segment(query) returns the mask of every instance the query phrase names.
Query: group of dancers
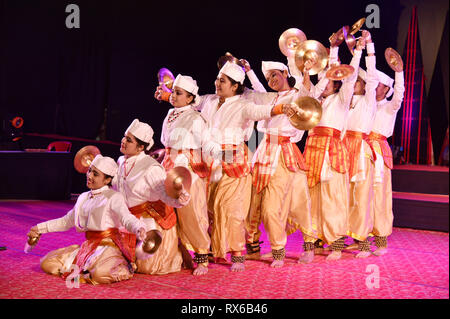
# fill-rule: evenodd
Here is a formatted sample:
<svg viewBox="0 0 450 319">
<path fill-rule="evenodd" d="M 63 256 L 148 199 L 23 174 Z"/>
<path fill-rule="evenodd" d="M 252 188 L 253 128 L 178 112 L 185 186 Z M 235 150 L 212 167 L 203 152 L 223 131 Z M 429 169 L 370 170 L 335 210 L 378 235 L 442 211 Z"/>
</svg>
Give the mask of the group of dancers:
<svg viewBox="0 0 450 319">
<path fill-rule="evenodd" d="M 180 271 L 190 256 L 189 251 L 194 254 L 193 275 L 206 275 L 210 261 L 226 263 L 227 253 L 231 254 L 231 271 L 245 271 L 245 259 L 260 259 L 260 224 L 264 225 L 271 248 L 272 262 L 270 267 L 283 267 L 288 235 L 300 230 L 303 238 L 303 249 L 297 262 L 311 263 L 314 255 L 328 247 L 327 261 L 340 259 L 346 237 L 353 238 L 358 247 L 357 259 L 387 253 L 387 238 L 392 232 L 393 217 L 391 180 L 392 154 L 386 139 L 392 135 L 396 116 L 403 100 L 404 84 L 403 70 L 395 71 L 395 80 L 376 69 L 375 47 L 369 32 L 364 30 L 356 44 L 350 64 L 356 70 L 348 77 L 338 81 L 326 78 L 327 67 L 318 74 L 318 82 L 313 86 L 308 73 L 313 63 L 306 63 L 302 72 L 297 68 L 293 57 L 288 57 L 287 65 L 280 62 L 262 61 L 262 72 L 273 92 L 267 92 L 246 60 L 239 64 L 228 60 L 221 66 L 215 82 L 215 94 L 199 95 L 197 83 L 192 77 L 178 74 L 169 92 L 158 86 L 154 95 L 157 100 L 169 102 L 172 106 L 163 122 L 161 141 L 166 148 L 162 164 L 147 154 L 153 145 L 154 132 L 150 125 L 135 119 L 127 129 L 121 142 L 120 150 L 123 155 L 117 160 L 100 155 L 95 156 L 86 175 L 88 191 L 79 196 L 74 207 L 63 217 L 32 226 L 28 236 L 37 237 L 44 233 L 65 231 L 73 227 L 87 235 L 84 243 L 51 251 L 41 259 L 41 267 L 45 272 L 65 278 L 75 270 L 82 281 L 94 284 L 115 282 L 131 278 L 135 272 L 146 274 L 166 274 Z M 303 95 L 318 99 L 322 108 L 322 115 L 318 124 L 308 132 L 304 154 L 296 145 L 302 138 L 305 132 L 294 127 L 288 119 L 300 110 L 294 101 Z M 175 199 L 168 195 L 164 184 L 168 170 L 181 165 L 189 170 L 192 180 L 189 190 L 182 187 Z M 161 244 L 155 253 L 149 254 L 139 249 L 149 230 L 158 230 L 162 238 Z M 253 154 L 246 145 L 257 121 L 257 130 L 265 135 Z M 338 48 L 331 41 L 328 68 L 338 62 Z M 366 71 L 359 67 L 363 50 L 367 50 Z M 372 252 L 368 239 L 371 235 L 375 237 L 376 250 Z M 243 86 L 246 75 L 250 81 L 253 89 Z"/>
</svg>

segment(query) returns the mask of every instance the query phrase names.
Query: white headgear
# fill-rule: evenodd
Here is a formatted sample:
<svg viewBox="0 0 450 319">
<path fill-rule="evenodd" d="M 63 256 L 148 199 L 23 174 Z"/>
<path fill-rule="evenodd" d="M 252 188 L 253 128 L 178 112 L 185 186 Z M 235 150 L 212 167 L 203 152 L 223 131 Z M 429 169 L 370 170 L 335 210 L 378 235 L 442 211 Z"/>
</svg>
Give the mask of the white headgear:
<svg viewBox="0 0 450 319">
<path fill-rule="evenodd" d="M 219 73 L 222 73 L 228 76 L 233 79 L 233 80 L 242 84 L 244 83 L 245 76 L 245 72 L 243 68 L 235 63 L 234 63 L 227 61 L 224 65 L 220 70 Z"/>
<path fill-rule="evenodd" d="M 394 83 L 394 80 L 382 72 L 377 70 L 377 73 L 378 81 L 383 84 L 389 87 L 390 88 L 386 96 L 388 98 L 392 95 L 394 91 L 393 87 Z"/>
<path fill-rule="evenodd" d="M 98 154 L 91 163 L 91 166 L 94 166 L 103 173 L 112 177 L 113 177 L 117 174 L 118 166 L 116 162 L 110 157 L 105 157 L 99 154 Z"/>
<path fill-rule="evenodd" d="M 153 129 L 147 123 L 141 122 L 140 123 L 138 119 L 135 119 L 127 129 L 125 133 L 125 135 L 129 133 L 130 133 L 140 140 L 146 143 L 150 143 L 146 150 L 150 150 L 154 143 L 153 138 L 152 138 L 154 133 Z"/>
<path fill-rule="evenodd" d="M 197 85 L 197 83 L 192 77 L 188 76 L 184 76 L 180 74 L 178 74 L 173 84 L 173 87 L 177 86 L 181 88 L 194 95 L 197 95 L 199 89 Z"/>
<path fill-rule="evenodd" d="M 278 70 L 282 71 L 286 70 L 290 76 L 288 67 L 282 63 L 278 62 L 266 61 L 262 61 L 262 71 L 265 77 L 267 78 L 267 73 L 268 75 L 269 70 Z"/>
</svg>

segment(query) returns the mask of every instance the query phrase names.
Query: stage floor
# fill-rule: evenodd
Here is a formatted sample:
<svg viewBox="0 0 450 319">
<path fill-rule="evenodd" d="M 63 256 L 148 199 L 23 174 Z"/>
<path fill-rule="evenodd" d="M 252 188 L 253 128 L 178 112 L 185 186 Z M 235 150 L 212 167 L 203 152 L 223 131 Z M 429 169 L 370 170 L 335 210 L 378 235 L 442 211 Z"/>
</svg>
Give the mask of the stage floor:
<svg viewBox="0 0 450 319">
<path fill-rule="evenodd" d="M 208 275 L 195 278 L 188 269 L 178 273 L 156 276 L 137 274 L 130 280 L 112 284 L 94 286 L 82 283 L 79 288 L 67 288 L 65 281 L 60 278 L 45 274 L 40 268 L 39 259 L 51 250 L 83 242 L 84 235 L 73 230 L 62 233 L 52 233 L 43 235 L 39 243 L 31 253 L 25 254 L 23 250 L 29 228 L 37 223 L 62 216 L 73 207 L 73 201 L 15 201 L 5 200 L 0 202 L 0 246 L 6 246 L 8 250 L 0 251 L 0 299 L 44 299 L 48 298 L 73 299 L 284 299 L 449 299 L 449 233 L 396 228 L 389 240 L 389 253 L 381 257 L 372 256 L 365 259 L 354 258 L 355 252 L 344 252 L 340 261 L 325 262 L 326 255 L 317 255 L 310 265 L 297 264 L 297 260 L 302 248 L 302 239 L 298 232 L 288 237 L 286 262 L 284 268 L 274 269 L 269 267 L 271 260 L 246 261 L 246 271 L 239 273 L 231 273 L 227 264 L 211 264 Z M 262 254 L 269 252 L 270 248 L 266 235 L 263 230 Z"/>
</svg>

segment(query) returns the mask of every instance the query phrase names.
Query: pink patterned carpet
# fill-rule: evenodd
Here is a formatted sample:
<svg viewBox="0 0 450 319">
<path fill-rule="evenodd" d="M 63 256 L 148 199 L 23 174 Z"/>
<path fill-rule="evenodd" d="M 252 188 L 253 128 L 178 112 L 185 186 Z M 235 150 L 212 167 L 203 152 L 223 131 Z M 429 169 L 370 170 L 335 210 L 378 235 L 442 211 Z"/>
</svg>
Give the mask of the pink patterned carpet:
<svg viewBox="0 0 450 319">
<path fill-rule="evenodd" d="M 0 246 L 6 246 L 8 250 L 0 251 L 0 299 L 138 299 L 449 299 L 449 233 L 396 228 L 389 240 L 389 253 L 381 257 L 372 256 L 363 260 L 354 258 L 355 252 L 344 252 L 342 259 L 334 262 L 325 262 L 326 255 L 317 255 L 312 264 L 302 265 L 296 263 L 302 248 L 302 239 L 298 232 L 288 238 L 286 263 L 284 267 L 279 269 L 270 269 L 270 259 L 246 262 L 246 271 L 239 273 L 230 273 L 229 265 L 211 264 L 209 272 L 206 276 L 193 277 L 188 269 L 174 274 L 155 276 L 136 274 L 131 280 L 108 285 L 94 286 L 82 283 L 79 288 L 67 288 L 65 282 L 60 278 L 45 274 L 40 268 L 39 259 L 51 250 L 84 241 L 84 236 L 73 229 L 64 233 L 53 233 L 43 235 L 38 245 L 30 254 L 24 254 L 23 249 L 29 228 L 37 223 L 64 215 L 74 204 L 70 201 L 0 201 Z M 270 252 L 270 248 L 265 233 L 263 233 L 262 253 Z M 380 281 L 371 280 L 378 271 Z"/>
</svg>

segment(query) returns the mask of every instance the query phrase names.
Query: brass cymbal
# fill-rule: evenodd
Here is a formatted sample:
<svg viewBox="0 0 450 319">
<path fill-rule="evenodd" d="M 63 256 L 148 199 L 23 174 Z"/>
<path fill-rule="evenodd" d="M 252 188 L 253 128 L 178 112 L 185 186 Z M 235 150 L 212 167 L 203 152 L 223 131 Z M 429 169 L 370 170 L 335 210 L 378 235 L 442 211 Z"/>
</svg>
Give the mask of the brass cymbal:
<svg viewBox="0 0 450 319">
<path fill-rule="evenodd" d="M 355 33 L 359 31 L 364 24 L 366 19 L 367 18 L 363 17 L 353 24 L 351 30 L 350 29 L 350 34 L 354 35 Z"/>
<path fill-rule="evenodd" d="M 341 80 L 348 77 L 353 74 L 354 70 L 353 66 L 342 64 L 340 65 L 334 66 L 329 69 L 326 73 L 326 77 L 331 80 Z"/>
<path fill-rule="evenodd" d="M 74 160 L 74 166 L 76 170 L 80 173 L 86 173 L 88 170 L 92 162 L 96 155 L 101 154 L 99 150 L 96 146 L 90 145 L 89 145 L 80 149 L 76 154 Z"/>
<path fill-rule="evenodd" d="M 305 62 L 309 60 L 313 62 L 313 67 L 309 71 L 309 75 L 313 75 L 317 74 L 321 71 L 327 66 L 328 60 L 328 54 L 326 48 L 319 42 L 315 40 L 308 40 L 301 42 L 295 53 L 295 63 L 298 69 L 303 72 Z"/>
<path fill-rule="evenodd" d="M 165 154 L 165 150 L 163 147 L 162 149 L 158 149 L 151 152 L 149 155 L 159 162 L 160 164 L 164 158 Z"/>
<path fill-rule="evenodd" d="M 152 254 L 156 252 L 160 246 L 162 241 L 162 237 L 161 233 L 157 230 L 155 229 L 156 230 L 151 230 L 146 233 L 146 238 L 143 243 L 142 248 L 142 249 L 145 253 Z"/>
<path fill-rule="evenodd" d="M 296 114 L 295 114 L 289 118 L 290 123 L 296 128 L 300 130 L 309 130 L 316 126 L 320 121 L 322 114 L 322 108 L 320 103 L 315 99 L 311 97 L 306 96 L 302 96 L 296 100 L 293 104 L 295 104 L 299 109 Z"/>
<path fill-rule="evenodd" d="M 28 236 L 28 238 L 27 243 L 31 246 L 35 246 L 38 242 L 40 238 L 41 234 L 38 234 L 40 235 L 33 237 L 35 236 Z"/>
<path fill-rule="evenodd" d="M 158 75 L 157 76 L 159 85 L 161 86 L 163 90 L 167 92 L 171 92 L 172 90 L 173 83 L 175 79 L 171 71 L 166 68 L 162 68 L 158 71 Z"/>
<path fill-rule="evenodd" d="M 244 67 L 241 61 L 235 57 L 229 52 L 226 52 L 224 56 L 222 56 L 218 59 L 217 64 L 218 68 L 221 69 L 226 62 L 234 63 L 241 66 L 242 67 Z"/>
<path fill-rule="evenodd" d="M 183 186 L 186 191 L 189 192 L 191 185 L 191 175 L 188 169 L 184 167 L 180 166 L 176 166 L 167 172 L 167 176 L 165 182 L 165 188 L 166 192 L 170 197 L 175 198 L 179 198 L 181 190 Z"/>
<path fill-rule="evenodd" d="M 353 34 L 347 32 L 347 30 L 343 30 L 344 38 L 347 46 L 351 54 L 354 55 L 354 49 L 356 45 L 356 39 Z"/>
<path fill-rule="evenodd" d="M 279 47 L 282 53 L 287 57 L 294 56 L 299 44 L 307 40 L 305 33 L 299 29 L 295 28 L 291 28 L 289 29 L 288 29 L 282 33 L 279 39 Z"/>
<path fill-rule="evenodd" d="M 403 69 L 403 62 L 401 57 L 398 52 L 394 50 L 395 49 L 388 47 L 385 51 L 385 57 L 386 61 L 390 67 L 390 68 L 396 72 L 401 72 Z"/>
<path fill-rule="evenodd" d="M 337 31 L 338 32 L 332 34 L 329 38 L 330 44 L 332 46 L 338 46 L 345 40 L 344 33 L 344 29 L 348 34 L 349 26 L 345 26 L 341 28 Z"/>
</svg>

